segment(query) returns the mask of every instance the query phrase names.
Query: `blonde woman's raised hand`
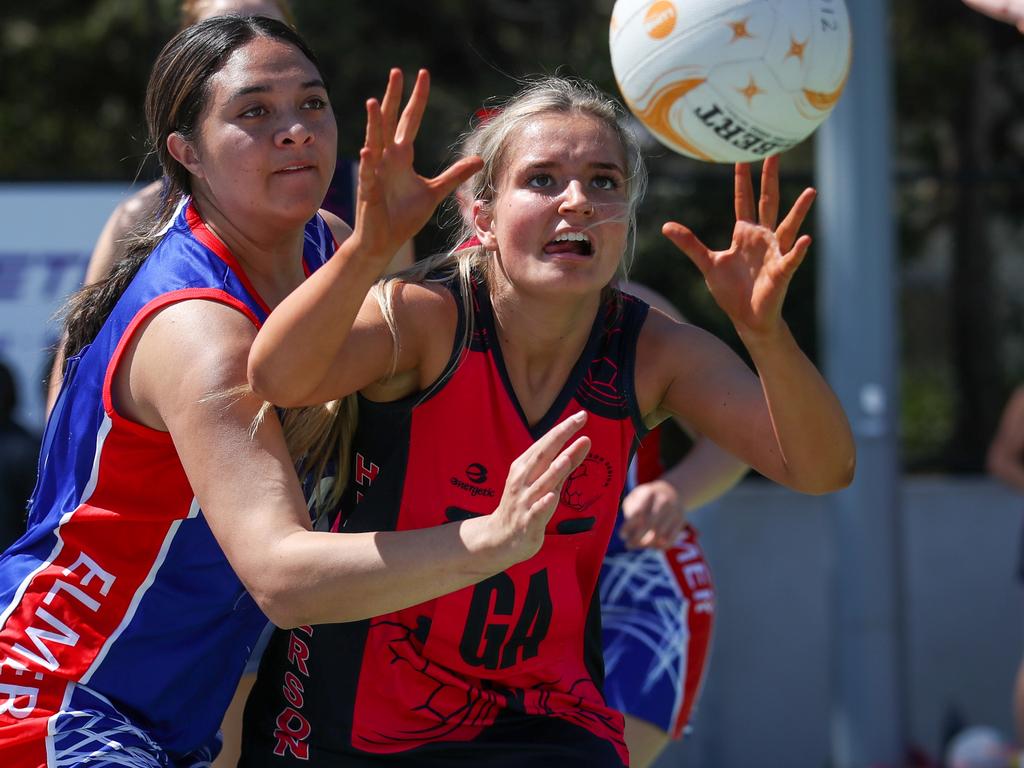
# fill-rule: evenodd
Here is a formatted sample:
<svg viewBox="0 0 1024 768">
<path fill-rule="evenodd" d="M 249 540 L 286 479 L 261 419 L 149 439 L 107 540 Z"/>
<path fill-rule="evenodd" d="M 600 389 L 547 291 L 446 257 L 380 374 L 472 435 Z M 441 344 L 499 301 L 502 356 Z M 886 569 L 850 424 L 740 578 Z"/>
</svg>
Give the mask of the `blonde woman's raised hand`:
<svg viewBox="0 0 1024 768">
<path fill-rule="evenodd" d="M 782 324 L 781 310 L 790 281 L 806 254 L 811 242 L 810 236 L 799 236 L 800 228 L 817 194 L 811 187 L 803 191 L 781 223 L 777 223 L 779 204 L 778 157 L 770 157 L 763 163 L 760 196 L 756 206 L 749 165 L 737 164 L 735 168 L 735 206 L 736 222 L 730 247 L 721 251 L 712 251 L 688 228 L 677 222 L 667 222 L 662 229 L 663 233 L 692 260 L 702 273 L 709 289 L 718 304 L 728 315 L 741 335 L 771 333 Z"/>
<path fill-rule="evenodd" d="M 372 253 L 390 256 L 423 227 L 443 199 L 481 167 L 482 162 L 476 157 L 461 159 L 433 178 L 421 176 L 414 170 L 414 142 L 418 133 L 429 96 L 429 76 L 426 70 L 420 70 L 407 103 L 401 108 L 403 77 L 400 70 L 392 68 L 383 100 L 371 99 L 366 102 L 367 122 L 365 142 L 360 154 L 354 235 Z"/>
<path fill-rule="evenodd" d="M 543 545 L 546 527 L 559 503 L 562 487 L 567 478 L 583 461 L 589 452 L 591 441 L 587 436 L 578 437 L 565 447 L 567 442 L 581 429 L 586 420 L 586 413 L 581 411 L 559 423 L 533 444 L 511 464 L 500 503 L 495 511 L 477 521 L 489 527 L 489 536 L 501 562 L 507 567 L 532 557 Z"/>
</svg>

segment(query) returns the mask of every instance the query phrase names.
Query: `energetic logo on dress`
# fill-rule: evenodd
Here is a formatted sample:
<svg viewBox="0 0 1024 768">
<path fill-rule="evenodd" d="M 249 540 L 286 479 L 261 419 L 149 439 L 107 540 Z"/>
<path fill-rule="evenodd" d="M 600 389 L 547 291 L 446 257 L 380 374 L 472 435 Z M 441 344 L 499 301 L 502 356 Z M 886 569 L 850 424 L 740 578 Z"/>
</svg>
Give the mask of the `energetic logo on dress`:
<svg viewBox="0 0 1024 768">
<path fill-rule="evenodd" d="M 472 462 L 466 468 L 464 474 L 468 481 L 464 480 L 454 475 L 450 478 L 450 484 L 466 492 L 475 497 L 480 496 L 491 498 L 496 495 L 495 490 L 482 486 L 486 483 L 488 476 L 488 470 L 483 464 L 476 462 Z"/>
</svg>

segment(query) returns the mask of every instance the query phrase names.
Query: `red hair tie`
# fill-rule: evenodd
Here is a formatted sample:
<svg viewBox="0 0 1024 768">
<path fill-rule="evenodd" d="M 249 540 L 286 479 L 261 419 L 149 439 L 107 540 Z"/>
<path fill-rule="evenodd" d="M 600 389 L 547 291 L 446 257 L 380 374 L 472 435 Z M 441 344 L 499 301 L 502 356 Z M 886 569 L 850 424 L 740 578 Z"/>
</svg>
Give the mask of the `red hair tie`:
<svg viewBox="0 0 1024 768">
<path fill-rule="evenodd" d="M 482 106 L 473 113 L 473 116 L 478 126 L 486 124 L 501 112 L 501 107 L 490 107 Z"/>
</svg>

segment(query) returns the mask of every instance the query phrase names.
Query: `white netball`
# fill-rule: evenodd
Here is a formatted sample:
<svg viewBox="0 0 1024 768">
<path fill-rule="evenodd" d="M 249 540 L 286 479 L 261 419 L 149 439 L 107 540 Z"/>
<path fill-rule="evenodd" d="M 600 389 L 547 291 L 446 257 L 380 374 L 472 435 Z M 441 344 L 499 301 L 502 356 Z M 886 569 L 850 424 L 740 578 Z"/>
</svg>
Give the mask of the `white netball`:
<svg viewBox="0 0 1024 768">
<path fill-rule="evenodd" d="M 610 24 L 611 63 L 621 92 L 632 113 L 665 145 L 685 155 L 710 162 L 749 162 L 782 152 L 808 137 L 826 118 L 839 99 L 849 71 L 852 44 L 849 18 L 844 0 L 616 0 Z"/>
</svg>

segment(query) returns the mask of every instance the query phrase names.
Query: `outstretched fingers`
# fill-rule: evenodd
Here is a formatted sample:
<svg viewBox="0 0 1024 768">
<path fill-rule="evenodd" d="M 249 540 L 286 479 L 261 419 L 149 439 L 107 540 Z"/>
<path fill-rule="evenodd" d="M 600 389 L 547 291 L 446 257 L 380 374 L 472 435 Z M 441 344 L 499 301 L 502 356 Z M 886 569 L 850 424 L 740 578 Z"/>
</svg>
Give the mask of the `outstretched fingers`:
<svg viewBox="0 0 1024 768">
<path fill-rule="evenodd" d="M 546 433 L 516 459 L 513 465 L 514 472 L 510 472 L 510 481 L 515 474 L 523 485 L 528 486 L 532 484 L 550 467 L 569 438 L 579 430 L 586 421 L 586 411 L 580 411 L 572 416 L 562 421 Z"/>
<path fill-rule="evenodd" d="M 806 188 L 797 199 L 787 215 L 776 231 L 776 235 L 781 250 L 785 253 L 792 248 L 806 217 L 812 206 L 817 194 L 814 188 Z"/>
<path fill-rule="evenodd" d="M 712 265 L 712 253 L 690 229 L 676 222 L 668 222 L 662 226 L 662 233 L 696 265 L 705 276 Z"/>
<path fill-rule="evenodd" d="M 434 190 L 439 199 L 443 199 L 471 177 L 483 167 L 483 160 L 476 156 L 461 158 L 428 182 Z"/>
<path fill-rule="evenodd" d="M 366 101 L 367 121 L 364 145 L 359 154 L 360 160 L 358 171 L 359 189 L 358 193 L 361 198 L 368 199 L 377 193 L 376 169 L 380 161 L 383 150 L 381 131 L 381 114 L 379 102 L 375 99 L 370 99 Z"/>
<path fill-rule="evenodd" d="M 734 203 L 736 220 L 754 222 L 755 212 L 754 196 L 749 164 L 745 163 L 736 163 L 734 173 Z"/>
<path fill-rule="evenodd" d="M 382 129 L 383 142 L 389 143 L 395 135 L 404 82 L 403 74 L 399 68 L 392 68 L 389 73 L 388 83 L 381 103 Z"/>
<path fill-rule="evenodd" d="M 543 473 L 530 484 L 530 497 L 536 499 L 553 493 L 557 498 L 560 494 L 562 486 L 568 477 L 582 464 L 590 450 L 591 442 L 590 437 L 582 436 L 574 441 L 557 456 Z"/>
<path fill-rule="evenodd" d="M 419 69 L 411 95 L 403 111 L 394 136 L 397 143 L 412 142 L 417 136 L 428 101 L 430 86 L 429 73 L 424 69 Z"/>
<path fill-rule="evenodd" d="M 372 98 L 367 100 L 365 105 L 367 116 L 366 131 L 364 143 L 364 148 L 368 150 L 373 157 L 379 157 L 383 150 L 383 140 L 381 106 L 379 100 Z"/>
<path fill-rule="evenodd" d="M 768 228 L 774 230 L 777 222 L 780 196 L 779 189 L 779 157 L 775 155 L 767 158 L 763 161 L 759 202 L 759 223 Z"/>
<path fill-rule="evenodd" d="M 812 241 L 811 237 L 806 234 L 800 237 L 789 251 L 784 253 L 783 260 L 783 271 L 789 279 L 800 266 L 806 256 Z"/>
</svg>

